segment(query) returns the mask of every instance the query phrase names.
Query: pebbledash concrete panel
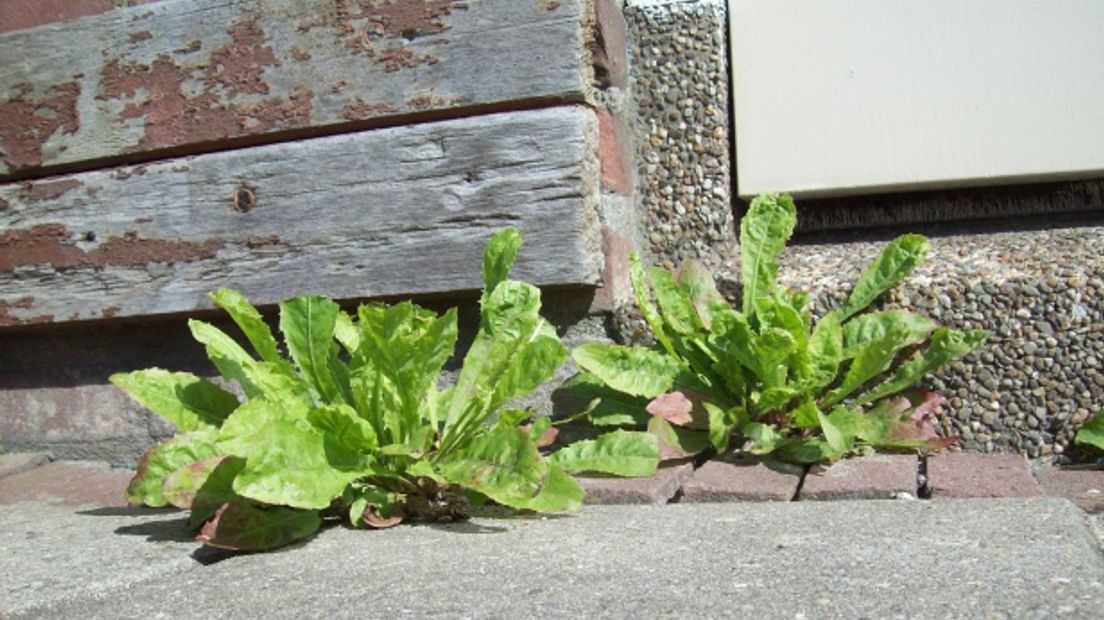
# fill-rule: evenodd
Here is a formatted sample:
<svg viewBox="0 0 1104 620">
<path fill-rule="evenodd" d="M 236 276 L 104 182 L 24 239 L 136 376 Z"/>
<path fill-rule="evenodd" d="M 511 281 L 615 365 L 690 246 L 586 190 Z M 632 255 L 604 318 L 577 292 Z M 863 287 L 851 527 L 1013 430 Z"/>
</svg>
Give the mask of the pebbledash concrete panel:
<svg viewBox="0 0 1104 620">
<path fill-rule="evenodd" d="M 786 191 L 809 196 L 1048 179 L 1089 178 L 1104 173 L 1104 118 L 1098 106 L 1104 98 L 1104 72 L 1099 70 L 1104 44 L 1098 28 L 1104 21 L 1104 4 L 1091 0 L 1056 3 L 1045 0 L 935 0 L 930 2 L 834 0 L 810 3 L 799 0 L 729 0 L 731 28 L 737 179 L 742 197 L 768 191 Z"/>
<path fill-rule="evenodd" d="M 918 460 L 915 454 L 876 454 L 868 456 L 848 458 L 829 466 L 814 466 L 805 474 L 798 497 L 801 500 L 874 499 L 916 498 L 918 490 Z"/>
<path fill-rule="evenodd" d="M 539 285 L 598 285 L 602 260 L 596 210 L 598 197 L 597 122 L 593 111 L 583 106 L 563 106 L 376 130 L 204 155 L 0 187 L 0 287 L 0 327 L 188 312 L 212 307 L 205 294 L 223 285 L 239 289 L 258 304 L 272 304 L 292 295 L 317 293 L 341 299 L 478 290 L 481 285 L 480 261 L 487 238 L 506 226 L 517 226 L 526 237 L 515 275 Z"/>
<path fill-rule="evenodd" d="M 713 459 L 703 464 L 683 483 L 681 502 L 782 501 L 791 501 L 796 493 L 804 471 L 802 467 L 784 463 L 755 459 L 726 458 Z"/>
<path fill-rule="evenodd" d="M 932 499 L 965 498 L 1029 497 L 1042 495 L 1042 491 L 1031 472 L 1029 462 L 1020 454 L 982 454 L 958 452 L 934 455 L 927 459 L 927 479 Z"/>
<path fill-rule="evenodd" d="M 103 159 L 143 160 L 182 148 L 192 153 L 220 145 L 306 136 L 366 124 L 395 123 L 407 115 L 453 113 L 457 110 L 515 109 L 550 102 L 582 102 L 589 98 L 601 49 L 592 0 L 513 0 L 386 2 L 267 0 L 196 0 L 185 2 L 159 2 L 0 35 L 0 55 L 5 65 L 0 88 L 0 178 L 41 174 L 38 169 L 90 168 Z"/>
<path fill-rule="evenodd" d="M 645 478 L 594 477 L 580 476 L 576 478 L 586 493 L 584 500 L 585 504 L 664 504 L 674 498 L 685 481 L 693 474 L 694 468 L 691 463 L 678 463 L 665 465 L 659 468 L 654 476 Z"/>
</svg>

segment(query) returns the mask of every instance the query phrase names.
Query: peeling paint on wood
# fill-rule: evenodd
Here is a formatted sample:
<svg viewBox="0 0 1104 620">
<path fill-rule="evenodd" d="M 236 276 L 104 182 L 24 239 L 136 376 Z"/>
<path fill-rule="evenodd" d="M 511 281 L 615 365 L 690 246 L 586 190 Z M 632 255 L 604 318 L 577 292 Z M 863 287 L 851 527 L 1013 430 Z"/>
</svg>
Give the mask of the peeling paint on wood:
<svg viewBox="0 0 1104 620">
<path fill-rule="evenodd" d="M 0 300 L 3 304 L 2 325 L 153 315 L 210 308 L 206 293 L 223 285 L 239 288 L 259 304 L 273 304 L 293 294 L 319 293 L 342 299 L 474 291 L 481 285 L 480 256 L 488 236 L 507 225 L 517 225 L 526 236 L 516 275 L 541 285 L 596 286 L 602 265 L 596 206 L 599 194 L 596 119 L 593 110 L 579 105 L 540 110 L 495 114 L 201 155 L 132 168 L 87 172 L 51 182 L 77 184 L 50 197 L 29 197 L 21 184 L 0 185 L 0 198 L 10 205 L 0 212 Z M 98 188 L 94 196 L 73 188 Z"/>
<path fill-rule="evenodd" d="M 24 178 L 40 167 L 78 169 L 82 163 L 182 151 L 199 152 L 220 141 L 347 124 L 405 114 L 483 105 L 508 110 L 510 102 L 543 101 L 585 102 L 591 95 L 594 10 L 590 0 L 574 0 L 551 4 L 527 0 L 325 0 L 309 3 L 292 0 L 199 0 L 188 2 L 163 2 L 0 35 L 0 57 L 17 70 L 0 74 L 0 178 Z"/>
</svg>

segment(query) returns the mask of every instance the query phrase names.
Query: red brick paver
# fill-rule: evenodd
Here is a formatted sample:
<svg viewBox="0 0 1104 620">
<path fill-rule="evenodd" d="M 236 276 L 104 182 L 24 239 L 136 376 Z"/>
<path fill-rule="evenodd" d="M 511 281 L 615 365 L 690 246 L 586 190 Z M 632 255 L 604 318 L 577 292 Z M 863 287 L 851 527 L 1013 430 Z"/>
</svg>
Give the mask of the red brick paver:
<svg viewBox="0 0 1104 620">
<path fill-rule="evenodd" d="M 106 463 L 88 462 L 61 462 L 47 464 L 25 472 L 0 479 L 0 505 L 29 501 L 51 501 L 73 506 L 79 505 L 122 506 L 127 505 L 122 494 L 134 472 L 113 470 Z"/>
<path fill-rule="evenodd" d="M 1069 499 L 1088 513 L 1104 513 L 1104 470 L 1065 470 L 1054 467 L 1048 467 L 1036 472 L 1036 478 L 1044 493 L 1049 496 L 1064 497 Z"/>
<path fill-rule="evenodd" d="M 11 454 L 0 454 L 0 479 L 13 475 L 21 473 L 45 464 L 49 462 L 49 456 L 44 453 L 15 453 Z"/>
<path fill-rule="evenodd" d="M 693 465 L 689 463 L 662 466 L 652 478 L 579 477 L 577 480 L 586 492 L 585 504 L 663 504 L 668 502 L 678 491 L 682 483 L 693 473 Z"/>
<path fill-rule="evenodd" d="M 870 456 L 846 459 L 826 468 L 816 466 L 806 474 L 799 495 L 800 500 L 869 499 L 890 499 L 905 493 L 915 497 L 917 493 L 917 480 L 918 460 L 914 454 L 876 454 Z"/>
<path fill-rule="evenodd" d="M 1016 454 L 984 454 L 959 452 L 939 454 L 928 459 L 927 476 L 933 499 L 981 497 L 1018 497 L 1037 496 L 1042 494 L 1040 487 L 1031 473 L 1029 464 L 1024 456 Z"/>
<path fill-rule="evenodd" d="M 683 485 L 682 502 L 766 501 L 790 501 L 795 494 L 803 472 L 801 467 L 769 461 L 751 460 L 715 460 L 703 464 Z"/>
</svg>

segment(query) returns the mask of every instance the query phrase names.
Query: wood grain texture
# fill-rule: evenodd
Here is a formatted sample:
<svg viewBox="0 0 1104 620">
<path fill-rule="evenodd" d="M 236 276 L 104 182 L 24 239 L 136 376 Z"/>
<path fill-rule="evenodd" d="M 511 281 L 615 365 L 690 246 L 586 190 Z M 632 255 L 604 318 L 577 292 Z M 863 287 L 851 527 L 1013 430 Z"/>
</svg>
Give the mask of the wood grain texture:
<svg viewBox="0 0 1104 620">
<path fill-rule="evenodd" d="M 0 35 L 0 180 L 30 178 L 39 169 L 56 172 L 91 169 L 105 161 L 132 163 L 150 158 L 195 153 L 228 141 L 250 139 L 270 141 L 311 130 L 336 131 L 414 114 L 427 114 L 457 109 L 517 109 L 529 102 L 580 102 L 587 99 L 593 78 L 594 10 L 590 0 L 231 0 L 169 0 Z"/>
<path fill-rule="evenodd" d="M 486 238 L 505 225 L 518 226 L 526 236 L 515 275 L 541 285 L 596 285 L 600 277 L 600 237 L 595 212 L 598 197 L 597 122 L 590 108 L 566 106 L 377 130 L 190 157 L 152 164 L 0 186 L 0 326 L 183 312 L 212 307 L 205 295 L 221 285 L 239 288 L 258 304 L 271 304 L 293 294 L 318 293 L 341 299 L 475 290 L 481 286 L 480 257 Z"/>
</svg>

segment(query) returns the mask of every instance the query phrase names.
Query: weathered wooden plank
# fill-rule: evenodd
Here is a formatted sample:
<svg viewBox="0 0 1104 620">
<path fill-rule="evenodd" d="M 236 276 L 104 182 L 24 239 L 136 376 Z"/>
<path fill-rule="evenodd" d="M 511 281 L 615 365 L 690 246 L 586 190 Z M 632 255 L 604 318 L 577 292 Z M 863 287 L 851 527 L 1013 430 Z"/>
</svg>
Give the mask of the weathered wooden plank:
<svg viewBox="0 0 1104 620">
<path fill-rule="evenodd" d="M 590 0 L 166 0 L 156 3 L 0 35 L 0 178 L 29 178 L 38 169 L 68 171 L 91 168 L 83 162 L 125 157 L 128 164 L 150 156 L 181 155 L 180 149 L 230 140 L 274 139 L 290 132 L 382 123 L 385 118 L 461 108 L 507 108 L 535 101 L 584 101 L 593 80 L 594 11 Z"/>
<path fill-rule="evenodd" d="M 487 237 L 504 226 L 517 225 L 527 236 L 516 274 L 541 285 L 593 285 L 599 281 L 601 237 L 594 220 L 598 190 L 596 118 L 588 107 L 567 106 L 368 131 L 190 157 L 153 164 L 0 186 L 0 326 L 181 312 L 210 307 L 205 293 L 222 285 L 241 289 L 259 304 L 272 304 L 287 296 L 315 292 L 340 299 L 472 290 L 480 288 L 480 255 Z"/>
</svg>

